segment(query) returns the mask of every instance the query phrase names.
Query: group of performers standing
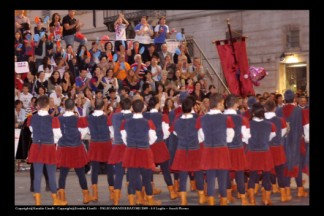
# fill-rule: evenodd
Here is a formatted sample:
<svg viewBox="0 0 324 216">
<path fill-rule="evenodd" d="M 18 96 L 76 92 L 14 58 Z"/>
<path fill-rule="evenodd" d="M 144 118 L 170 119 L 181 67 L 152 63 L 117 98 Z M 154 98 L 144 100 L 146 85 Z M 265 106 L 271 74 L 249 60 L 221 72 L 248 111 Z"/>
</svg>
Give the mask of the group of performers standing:
<svg viewBox="0 0 324 216">
<path fill-rule="evenodd" d="M 187 180 L 189 175 L 191 190 L 197 190 L 199 204 L 216 205 L 215 183 L 217 177 L 219 193 L 219 204 L 224 205 L 233 202 L 233 179 L 235 179 L 238 192 L 238 197 L 243 205 L 256 205 L 255 196 L 258 190 L 260 180 L 262 180 L 262 204 L 271 205 L 271 192 L 281 192 L 281 202 L 286 202 L 292 199 L 290 188 L 290 178 L 295 177 L 298 190 L 297 197 L 304 197 L 308 195 L 303 186 L 302 172 L 306 171 L 309 151 L 309 110 L 293 105 L 294 93 L 288 89 L 285 93 L 285 106 L 278 108 L 273 100 L 266 101 L 264 105 L 258 104 L 252 96 L 249 100 L 250 109 L 242 114 L 238 114 L 238 97 L 229 94 L 225 99 L 223 95 L 216 93 L 210 95 L 210 111 L 199 117 L 193 110 L 195 99 L 184 92 L 180 93 L 179 100 L 180 106 L 167 115 L 159 112 L 160 102 L 157 97 L 152 97 L 146 108 L 141 98 L 131 101 L 128 97 L 120 102 L 121 111 L 107 116 L 103 112 L 104 102 L 100 99 L 95 100 L 95 112 L 85 117 L 78 117 L 74 112 L 75 102 L 69 98 L 65 102 L 65 113 L 61 116 L 52 118 L 48 113 L 50 99 L 46 96 L 41 96 L 38 100 L 39 111 L 27 119 L 33 140 L 28 157 L 28 162 L 33 164 L 35 172 L 34 183 L 35 205 L 41 205 L 40 184 L 44 166 L 46 166 L 54 205 L 68 205 L 65 193 L 65 182 L 70 169 L 74 167 L 82 191 L 84 204 L 98 201 L 98 175 L 101 162 L 106 162 L 109 198 L 114 205 L 119 205 L 124 174 L 127 169 L 126 176 L 129 205 L 160 205 L 161 201 L 155 200 L 153 196 L 162 192 L 154 186 L 153 174 L 156 164 L 160 165 L 171 200 L 180 198 L 180 205 L 187 205 Z M 89 192 L 84 167 L 91 161 L 91 185 L 92 193 Z M 91 136 L 89 150 L 85 149 L 82 139 L 88 134 Z M 56 168 L 60 169 L 58 187 L 55 176 Z"/>
</svg>

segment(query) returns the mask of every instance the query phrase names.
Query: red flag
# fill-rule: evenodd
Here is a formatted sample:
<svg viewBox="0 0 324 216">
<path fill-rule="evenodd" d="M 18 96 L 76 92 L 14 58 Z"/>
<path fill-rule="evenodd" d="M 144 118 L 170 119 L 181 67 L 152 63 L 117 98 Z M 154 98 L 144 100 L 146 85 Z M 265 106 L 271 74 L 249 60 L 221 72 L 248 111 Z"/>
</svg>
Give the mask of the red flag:
<svg viewBox="0 0 324 216">
<path fill-rule="evenodd" d="M 243 39 L 240 41 L 234 42 L 235 51 L 240 71 L 240 81 L 241 87 L 240 91 L 242 96 L 245 97 L 249 95 L 253 95 L 255 94 L 252 81 L 249 74 L 249 67 L 247 55 L 245 38 L 241 38 Z"/>
<path fill-rule="evenodd" d="M 221 45 L 221 43 L 220 42 L 216 42 L 216 48 L 217 48 L 221 63 L 224 75 L 229 89 L 231 93 L 231 94 L 240 95 L 239 85 L 238 81 L 236 77 L 236 69 L 234 61 L 233 53 L 231 45 L 227 43 L 228 44 Z"/>
<path fill-rule="evenodd" d="M 237 61 L 237 65 L 234 59 L 233 50 L 230 44 L 226 43 L 222 46 L 219 40 L 216 43 L 216 47 L 218 51 L 224 75 L 228 85 L 229 91 L 230 89 L 231 94 L 240 95 L 244 97 L 248 95 L 255 95 L 251 79 L 249 77 L 249 68 L 246 50 L 246 44 L 244 38 L 242 38 L 242 41 L 235 41 L 234 43 L 235 53 Z M 239 80 L 237 75 L 239 72 Z"/>
</svg>

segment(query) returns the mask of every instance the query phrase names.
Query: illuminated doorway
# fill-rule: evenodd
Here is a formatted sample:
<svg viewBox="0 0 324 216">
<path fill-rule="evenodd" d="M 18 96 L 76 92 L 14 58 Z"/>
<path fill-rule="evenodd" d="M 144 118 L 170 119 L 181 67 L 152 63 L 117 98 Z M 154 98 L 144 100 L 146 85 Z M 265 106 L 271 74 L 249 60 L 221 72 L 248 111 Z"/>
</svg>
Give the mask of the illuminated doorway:
<svg viewBox="0 0 324 216">
<path fill-rule="evenodd" d="M 294 92 L 305 93 L 307 96 L 307 65 L 304 63 L 298 63 L 294 64 L 286 64 L 286 89 L 290 89 L 294 91 Z"/>
</svg>

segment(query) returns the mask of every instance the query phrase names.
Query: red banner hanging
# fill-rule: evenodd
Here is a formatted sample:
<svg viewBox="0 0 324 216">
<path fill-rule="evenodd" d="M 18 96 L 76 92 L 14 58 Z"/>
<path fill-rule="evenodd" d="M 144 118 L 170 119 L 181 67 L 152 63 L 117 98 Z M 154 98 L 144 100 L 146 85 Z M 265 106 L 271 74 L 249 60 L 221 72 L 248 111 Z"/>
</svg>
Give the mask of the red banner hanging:
<svg viewBox="0 0 324 216">
<path fill-rule="evenodd" d="M 246 43 L 243 37 L 242 40 L 233 42 L 235 50 L 236 59 L 238 60 L 236 65 L 235 62 L 233 52 L 231 45 L 226 43 L 222 46 L 220 42 L 216 42 L 216 47 L 218 51 L 224 75 L 228 85 L 229 90 L 232 94 L 239 95 L 245 97 L 249 95 L 255 95 L 252 82 L 249 76 L 249 68 L 247 55 L 246 48 Z"/>
</svg>

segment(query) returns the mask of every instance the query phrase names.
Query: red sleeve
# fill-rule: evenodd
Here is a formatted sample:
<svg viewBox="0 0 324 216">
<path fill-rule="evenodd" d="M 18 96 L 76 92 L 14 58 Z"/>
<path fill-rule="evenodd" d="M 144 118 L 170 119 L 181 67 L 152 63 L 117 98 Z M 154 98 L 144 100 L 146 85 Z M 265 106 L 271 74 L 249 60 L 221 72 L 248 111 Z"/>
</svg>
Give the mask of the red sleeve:
<svg viewBox="0 0 324 216">
<path fill-rule="evenodd" d="M 107 124 L 108 126 L 112 126 L 112 115 L 111 113 L 108 117 L 107 115 Z"/>
<path fill-rule="evenodd" d="M 309 124 L 309 109 L 303 109 L 302 112 L 302 124 L 303 126 L 307 124 Z"/>
<path fill-rule="evenodd" d="M 27 121 L 27 126 L 29 127 L 31 123 L 31 120 L 32 116 L 28 116 Z"/>
<path fill-rule="evenodd" d="M 281 119 L 281 123 L 282 129 L 286 128 L 287 126 L 286 120 L 283 118 L 279 118 Z"/>
<path fill-rule="evenodd" d="M 152 130 L 156 130 L 156 128 L 152 120 L 148 120 L 148 124 L 150 129 Z"/>
<path fill-rule="evenodd" d="M 244 117 L 242 117 L 242 126 L 245 126 L 246 128 L 250 128 L 250 126 L 248 118 Z"/>
<path fill-rule="evenodd" d="M 52 128 L 60 128 L 60 123 L 58 118 L 56 117 L 55 116 L 52 120 Z"/>
<path fill-rule="evenodd" d="M 166 123 L 167 124 L 169 124 L 169 120 L 168 115 L 164 114 L 162 116 L 162 121 Z"/>
<path fill-rule="evenodd" d="M 169 128 L 169 132 L 172 133 L 174 130 L 174 124 L 172 124 Z"/>
<path fill-rule="evenodd" d="M 227 116 L 227 128 L 234 128 L 235 125 L 231 117 L 229 116 Z"/>
<path fill-rule="evenodd" d="M 88 125 L 87 118 L 85 117 L 80 117 L 78 118 L 77 127 L 80 128 L 84 128 L 88 127 Z"/>
<path fill-rule="evenodd" d="M 123 120 L 120 127 L 120 130 L 125 130 L 125 124 L 126 120 Z"/>
<path fill-rule="evenodd" d="M 276 127 L 274 123 L 271 123 L 272 128 L 271 126 L 271 132 L 276 132 Z"/>
<path fill-rule="evenodd" d="M 196 121 L 196 128 L 197 130 L 201 129 L 201 117 L 198 117 Z"/>
</svg>

